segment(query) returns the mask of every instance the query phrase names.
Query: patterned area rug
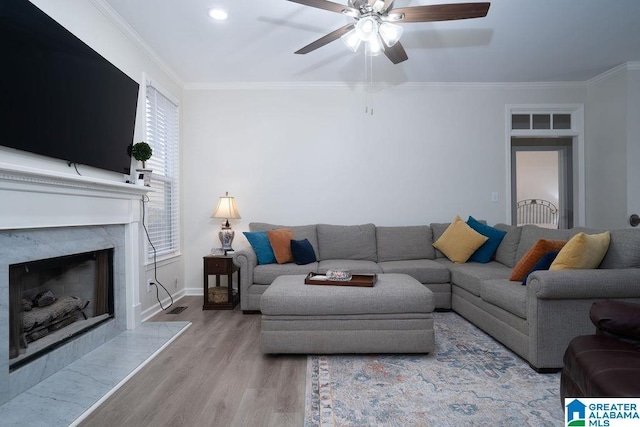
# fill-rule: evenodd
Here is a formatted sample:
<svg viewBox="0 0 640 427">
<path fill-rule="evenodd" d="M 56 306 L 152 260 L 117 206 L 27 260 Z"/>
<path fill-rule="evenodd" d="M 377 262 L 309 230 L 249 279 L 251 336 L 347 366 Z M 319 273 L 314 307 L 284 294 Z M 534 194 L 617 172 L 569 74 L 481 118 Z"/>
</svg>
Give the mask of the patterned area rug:
<svg viewBox="0 0 640 427">
<path fill-rule="evenodd" d="M 565 421 L 559 395 L 560 374 L 537 374 L 526 362 L 455 313 L 435 313 L 436 352 L 426 355 L 337 355 L 308 357 L 305 411 L 305 426 L 517 426 L 559 426 Z"/>
</svg>

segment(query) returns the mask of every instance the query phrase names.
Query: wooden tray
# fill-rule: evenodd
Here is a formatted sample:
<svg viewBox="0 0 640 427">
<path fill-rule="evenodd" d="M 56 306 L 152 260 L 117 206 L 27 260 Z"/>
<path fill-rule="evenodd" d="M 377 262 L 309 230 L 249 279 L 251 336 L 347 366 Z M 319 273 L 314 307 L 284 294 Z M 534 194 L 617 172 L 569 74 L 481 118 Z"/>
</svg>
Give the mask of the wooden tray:
<svg viewBox="0 0 640 427">
<path fill-rule="evenodd" d="M 320 274 L 311 272 L 306 277 L 304 281 L 305 284 L 316 285 L 344 286 L 370 287 L 374 286 L 377 280 L 377 274 L 352 275 L 352 279 L 348 281 L 319 280 L 314 280 L 313 277 Z"/>
</svg>

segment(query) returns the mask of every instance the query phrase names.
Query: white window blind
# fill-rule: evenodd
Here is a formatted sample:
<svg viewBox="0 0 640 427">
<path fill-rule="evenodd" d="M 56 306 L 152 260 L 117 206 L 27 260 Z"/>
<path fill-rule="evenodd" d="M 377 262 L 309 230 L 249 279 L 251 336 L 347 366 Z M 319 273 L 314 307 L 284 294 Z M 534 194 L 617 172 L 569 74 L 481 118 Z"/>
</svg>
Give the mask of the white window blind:
<svg viewBox="0 0 640 427">
<path fill-rule="evenodd" d="M 149 193 L 149 200 L 147 204 L 146 223 L 150 239 L 153 246 L 149 245 L 147 251 L 148 258 L 154 258 L 154 247 L 156 256 L 169 255 L 179 251 L 179 133 L 179 113 L 178 106 L 164 95 L 151 83 L 147 83 L 146 90 L 146 141 L 153 150 L 152 157 L 146 162 L 147 168 L 152 170 L 151 181 L 151 186 L 154 191 Z"/>
</svg>

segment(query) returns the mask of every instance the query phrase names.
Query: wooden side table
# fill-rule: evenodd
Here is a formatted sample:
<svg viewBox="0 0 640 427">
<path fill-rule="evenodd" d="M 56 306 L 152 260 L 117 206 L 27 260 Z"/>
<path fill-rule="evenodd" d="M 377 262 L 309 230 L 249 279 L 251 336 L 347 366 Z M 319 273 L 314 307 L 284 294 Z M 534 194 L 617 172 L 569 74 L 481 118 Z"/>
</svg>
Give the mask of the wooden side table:
<svg viewBox="0 0 640 427">
<path fill-rule="evenodd" d="M 203 310 L 218 309 L 232 309 L 240 302 L 240 268 L 234 264 L 232 257 L 228 256 L 220 256 L 208 255 L 203 257 L 204 264 L 203 269 L 204 275 L 203 279 L 204 289 L 204 299 Z M 209 276 L 216 275 L 216 282 L 214 287 L 209 287 Z M 221 286 L 221 276 L 227 276 L 227 287 Z M 237 272 L 237 290 L 233 286 L 233 273 Z"/>
</svg>

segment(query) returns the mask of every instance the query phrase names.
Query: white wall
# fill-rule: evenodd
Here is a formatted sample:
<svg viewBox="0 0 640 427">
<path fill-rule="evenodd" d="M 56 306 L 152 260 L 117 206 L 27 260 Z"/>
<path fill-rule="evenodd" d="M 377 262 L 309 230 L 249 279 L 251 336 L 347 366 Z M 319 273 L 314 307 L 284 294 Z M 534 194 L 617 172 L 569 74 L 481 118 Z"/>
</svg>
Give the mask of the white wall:
<svg viewBox="0 0 640 427">
<path fill-rule="evenodd" d="M 627 163 L 627 218 L 634 213 L 640 215 L 640 65 L 636 64 L 635 69 L 629 69 L 627 74 L 628 80 L 627 89 L 628 93 L 627 106 L 627 155 L 626 159 Z"/>
<path fill-rule="evenodd" d="M 141 84 L 143 72 L 147 74 L 168 90 L 178 99 L 182 99 L 182 84 L 168 68 L 154 58 L 137 42 L 123 32 L 115 21 L 108 17 L 108 13 L 103 12 L 104 4 L 99 0 L 58 0 L 54 1 L 40 0 L 30 0 L 37 6 L 136 81 Z M 70 169 L 64 161 L 51 159 L 14 150 L 0 147 L 0 155 L 3 162 L 49 170 L 61 173 L 75 174 L 75 170 Z M 174 287 L 174 277 L 183 277 L 182 257 L 177 258 L 160 268 L 158 275 L 165 277 L 170 284 L 169 290 L 179 294 L 181 290 Z M 120 181 L 125 178 L 120 174 L 100 170 L 83 166 L 78 166 L 82 175 Z M 154 294 L 147 293 L 145 277 L 140 276 L 141 290 L 140 296 L 142 312 L 152 310 L 156 303 Z M 139 99 L 134 141 L 144 140 L 144 99 Z M 9 199 L 1 203 L 12 203 Z M 152 275 L 148 270 L 147 275 Z"/>
<path fill-rule="evenodd" d="M 516 181 L 517 183 L 517 201 L 527 199 L 541 199 L 549 201 L 559 207 L 559 172 L 558 168 L 559 162 L 559 156 L 557 151 L 520 151 L 516 153 L 517 165 L 516 169 L 517 173 Z"/>
<path fill-rule="evenodd" d="M 628 79 L 626 68 L 619 68 L 588 85 L 588 104 L 585 112 L 586 134 L 585 160 L 586 202 L 586 224 L 591 227 L 604 228 L 623 228 L 628 225 L 627 204 L 627 138 L 627 112 L 628 100 L 627 83 Z M 638 121 L 637 115 L 633 120 Z M 633 168 L 637 168 L 637 162 Z"/>
<path fill-rule="evenodd" d="M 407 225 L 450 221 L 456 214 L 486 219 L 489 223 L 506 222 L 506 161 L 505 104 L 566 103 L 584 103 L 584 85 L 406 85 L 373 93 L 374 116 L 364 115 L 367 96 L 359 89 L 327 85 L 314 87 L 289 86 L 223 90 L 185 87 L 184 96 L 184 219 L 186 288 L 201 287 L 202 256 L 219 243 L 217 236 L 220 221 L 209 218 L 220 195 L 227 191 L 235 197 L 242 219 L 231 221 L 236 231 L 235 249 L 248 245 L 239 231 L 247 230 L 249 222 L 260 221 L 291 225 L 311 223 L 356 224 L 370 222 L 380 225 Z M 499 192 L 499 203 L 491 203 L 491 194 Z"/>
</svg>

